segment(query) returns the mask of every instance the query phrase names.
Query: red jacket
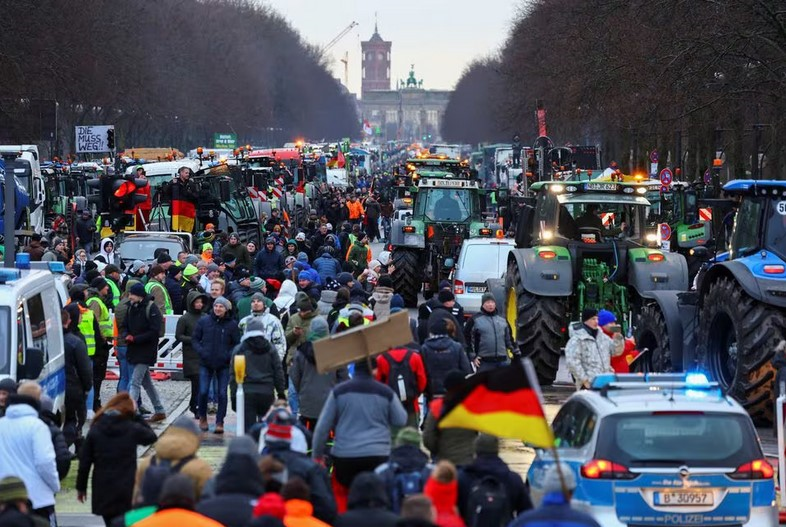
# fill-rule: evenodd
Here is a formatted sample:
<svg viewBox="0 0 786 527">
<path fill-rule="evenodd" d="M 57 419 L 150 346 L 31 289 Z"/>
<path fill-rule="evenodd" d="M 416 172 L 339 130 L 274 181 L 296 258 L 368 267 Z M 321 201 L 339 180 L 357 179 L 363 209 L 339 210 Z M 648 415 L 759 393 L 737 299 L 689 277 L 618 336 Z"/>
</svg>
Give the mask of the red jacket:
<svg viewBox="0 0 786 527">
<path fill-rule="evenodd" d="M 615 373 L 630 373 L 630 363 L 640 354 L 636 347 L 635 341 L 631 338 L 627 338 L 625 342 L 623 353 L 617 356 L 612 356 L 610 363 Z M 604 329 L 604 333 L 612 338 L 612 334 Z"/>
<path fill-rule="evenodd" d="M 409 365 L 416 378 L 418 395 L 423 393 L 427 384 L 427 380 L 424 363 L 420 354 L 417 350 L 412 350 Z M 384 354 L 377 357 L 377 366 L 375 378 L 384 384 L 388 384 L 388 379 L 390 371 L 390 365 Z M 388 351 L 392 358 L 397 361 L 402 361 L 409 349 L 407 348 L 399 348 Z M 409 410 L 419 411 L 419 406 L 417 400 L 414 400 L 412 408 L 406 408 Z"/>
<path fill-rule="evenodd" d="M 458 493 L 458 481 L 454 481 L 450 483 L 441 483 L 429 477 L 424 487 L 423 493 L 430 498 L 437 512 L 436 524 L 440 527 L 465 527 L 464 521 L 458 513 L 457 505 Z"/>
</svg>

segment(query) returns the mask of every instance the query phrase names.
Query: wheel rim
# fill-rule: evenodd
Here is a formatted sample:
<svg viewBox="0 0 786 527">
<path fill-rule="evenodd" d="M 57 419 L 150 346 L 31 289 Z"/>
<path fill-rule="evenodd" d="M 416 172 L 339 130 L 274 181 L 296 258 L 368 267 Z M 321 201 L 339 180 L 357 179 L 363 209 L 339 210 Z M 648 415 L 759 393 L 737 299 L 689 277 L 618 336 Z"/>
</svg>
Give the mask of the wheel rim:
<svg viewBox="0 0 786 527">
<path fill-rule="evenodd" d="M 510 287 L 508 290 L 506 306 L 506 319 L 511 329 L 512 339 L 515 343 L 517 339 L 517 298 L 514 287 Z"/>
<path fill-rule="evenodd" d="M 710 327 L 708 346 L 709 366 L 714 377 L 726 390 L 733 384 L 737 369 L 738 357 L 738 348 L 736 332 L 732 320 L 724 313 L 718 313 Z"/>
</svg>

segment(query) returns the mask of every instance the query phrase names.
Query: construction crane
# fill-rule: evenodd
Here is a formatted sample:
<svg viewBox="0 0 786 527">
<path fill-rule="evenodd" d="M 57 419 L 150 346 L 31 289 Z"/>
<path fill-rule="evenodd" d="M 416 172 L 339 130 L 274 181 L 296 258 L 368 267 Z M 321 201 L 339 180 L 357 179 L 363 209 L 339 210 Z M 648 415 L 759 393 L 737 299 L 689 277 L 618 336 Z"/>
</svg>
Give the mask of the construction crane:
<svg viewBox="0 0 786 527">
<path fill-rule="evenodd" d="M 355 27 L 359 25 L 356 21 L 352 21 L 349 25 L 327 44 L 323 48 L 323 52 L 326 52 L 332 48 L 336 44 L 345 36 Z"/>
</svg>

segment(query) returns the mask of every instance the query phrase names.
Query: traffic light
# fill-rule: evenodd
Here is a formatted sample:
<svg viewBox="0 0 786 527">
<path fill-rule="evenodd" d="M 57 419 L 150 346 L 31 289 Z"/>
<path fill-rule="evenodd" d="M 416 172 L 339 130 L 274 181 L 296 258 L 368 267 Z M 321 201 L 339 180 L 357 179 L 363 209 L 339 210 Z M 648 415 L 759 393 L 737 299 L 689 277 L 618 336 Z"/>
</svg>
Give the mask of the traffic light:
<svg viewBox="0 0 786 527">
<path fill-rule="evenodd" d="M 108 148 L 111 152 L 115 150 L 115 133 L 114 128 L 109 128 L 107 131 L 107 144 Z"/>
<path fill-rule="evenodd" d="M 129 175 L 124 178 L 119 178 L 112 180 L 111 206 L 109 211 L 113 230 L 119 230 L 123 229 L 134 222 L 134 214 L 136 206 L 145 202 L 147 198 L 146 194 L 138 193 L 138 190 L 147 186 L 149 181 L 141 178 L 137 179 Z"/>
</svg>

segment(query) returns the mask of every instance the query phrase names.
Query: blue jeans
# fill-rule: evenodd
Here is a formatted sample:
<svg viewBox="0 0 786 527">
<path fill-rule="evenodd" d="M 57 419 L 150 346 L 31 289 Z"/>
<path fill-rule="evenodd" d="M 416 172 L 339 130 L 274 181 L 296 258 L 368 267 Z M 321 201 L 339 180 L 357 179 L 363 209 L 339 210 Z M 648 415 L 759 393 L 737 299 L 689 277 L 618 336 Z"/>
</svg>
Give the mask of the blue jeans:
<svg viewBox="0 0 786 527">
<path fill-rule="evenodd" d="M 87 411 L 91 411 L 93 410 L 94 398 L 95 397 L 94 388 L 91 387 L 87 395 L 86 400 L 86 407 Z M 92 372 L 93 364 L 93 360 L 91 356 L 90 358 L 91 370 Z"/>
<path fill-rule="evenodd" d="M 297 416 L 299 411 L 299 406 L 298 395 L 295 387 L 290 377 L 288 383 L 287 397 L 290 410 L 293 416 Z"/>
<path fill-rule="evenodd" d="M 117 357 L 119 365 L 119 379 L 117 387 L 117 392 L 129 391 L 130 382 L 133 369 L 126 360 L 127 350 L 127 346 L 117 346 L 116 349 Z"/>
<path fill-rule="evenodd" d="M 216 424 L 223 424 L 227 412 L 228 394 L 227 392 L 230 378 L 230 371 L 228 367 L 216 370 L 200 366 L 200 389 L 198 407 L 200 418 L 207 419 L 207 411 L 208 395 L 209 389 L 212 379 L 216 378 L 218 383 L 217 397 L 218 399 L 218 408 L 216 418 Z"/>
<path fill-rule="evenodd" d="M 129 396 L 135 401 L 140 399 L 142 387 L 144 389 L 153 404 L 155 413 L 166 413 L 155 386 L 149 374 L 149 366 L 145 364 L 130 365 L 132 372 L 129 389 Z"/>
</svg>

